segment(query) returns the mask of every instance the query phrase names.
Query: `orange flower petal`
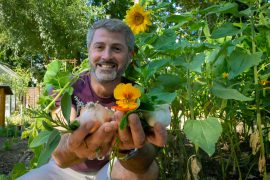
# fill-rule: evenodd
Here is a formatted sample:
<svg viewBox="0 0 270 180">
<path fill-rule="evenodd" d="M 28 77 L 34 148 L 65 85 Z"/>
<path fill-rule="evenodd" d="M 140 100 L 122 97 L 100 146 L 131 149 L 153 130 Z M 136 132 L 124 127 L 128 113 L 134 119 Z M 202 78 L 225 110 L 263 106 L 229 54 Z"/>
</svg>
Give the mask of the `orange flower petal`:
<svg viewBox="0 0 270 180">
<path fill-rule="evenodd" d="M 126 110 L 133 110 L 137 108 L 138 106 L 137 100 L 141 95 L 140 89 L 133 86 L 132 85 L 131 83 L 125 84 L 122 83 L 118 84 L 114 90 L 114 96 L 117 101 L 116 102 L 117 106 Z"/>
</svg>

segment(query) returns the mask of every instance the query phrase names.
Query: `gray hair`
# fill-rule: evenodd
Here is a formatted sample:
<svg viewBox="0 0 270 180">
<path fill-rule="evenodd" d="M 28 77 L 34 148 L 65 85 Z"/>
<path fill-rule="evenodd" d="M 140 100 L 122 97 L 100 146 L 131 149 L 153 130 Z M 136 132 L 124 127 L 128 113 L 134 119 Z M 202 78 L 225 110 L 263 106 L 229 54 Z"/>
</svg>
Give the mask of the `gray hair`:
<svg viewBox="0 0 270 180">
<path fill-rule="evenodd" d="M 104 28 L 112 32 L 119 32 L 124 33 L 126 41 L 126 43 L 130 52 L 132 52 L 134 49 L 135 39 L 134 34 L 133 34 L 131 29 L 122 21 L 118 19 L 103 19 L 94 23 L 89 29 L 87 35 L 87 48 L 89 48 L 92 42 L 95 30 L 97 29 Z"/>
</svg>

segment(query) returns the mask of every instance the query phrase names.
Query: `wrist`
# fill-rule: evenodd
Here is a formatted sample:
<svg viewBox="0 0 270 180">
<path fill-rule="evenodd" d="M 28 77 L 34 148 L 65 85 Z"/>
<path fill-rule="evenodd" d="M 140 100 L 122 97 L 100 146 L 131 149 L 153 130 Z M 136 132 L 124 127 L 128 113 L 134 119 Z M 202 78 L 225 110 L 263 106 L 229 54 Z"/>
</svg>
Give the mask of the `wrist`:
<svg viewBox="0 0 270 180">
<path fill-rule="evenodd" d="M 119 160 L 128 161 L 128 160 L 133 158 L 137 156 L 139 152 L 139 149 L 137 148 L 133 149 L 127 150 L 119 150 L 117 154 L 117 157 Z"/>
</svg>

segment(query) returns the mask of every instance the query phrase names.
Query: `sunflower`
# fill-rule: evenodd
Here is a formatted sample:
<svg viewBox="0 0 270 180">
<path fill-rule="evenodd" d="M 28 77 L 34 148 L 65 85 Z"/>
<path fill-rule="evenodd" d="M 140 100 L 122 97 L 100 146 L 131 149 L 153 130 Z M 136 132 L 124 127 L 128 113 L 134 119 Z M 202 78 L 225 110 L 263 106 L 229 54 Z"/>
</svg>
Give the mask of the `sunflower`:
<svg viewBox="0 0 270 180">
<path fill-rule="evenodd" d="M 140 89 L 133 86 L 132 85 L 131 83 L 126 84 L 122 83 L 118 84 L 114 90 L 114 96 L 117 101 L 116 102 L 117 106 L 113 106 L 113 108 L 118 110 L 126 112 L 130 110 L 133 110 L 137 108 L 139 104 L 138 104 L 137 100 L 141 95 Z"/>
<path fill-rule="evenodd" d="M 125 17 L 125 21 L 131 29 L 132 30 L 134 34 L 139 34 L 140 32 L 144 32 L 148 30 L 148 26 L 149 26 L 152 24 L 150 20 L 150 11 L 145 11 L 143 7 L 138 4 L 136 4 L 133 6 L 128 10 L 127 9 L 127 13 Z"/>
</svg>

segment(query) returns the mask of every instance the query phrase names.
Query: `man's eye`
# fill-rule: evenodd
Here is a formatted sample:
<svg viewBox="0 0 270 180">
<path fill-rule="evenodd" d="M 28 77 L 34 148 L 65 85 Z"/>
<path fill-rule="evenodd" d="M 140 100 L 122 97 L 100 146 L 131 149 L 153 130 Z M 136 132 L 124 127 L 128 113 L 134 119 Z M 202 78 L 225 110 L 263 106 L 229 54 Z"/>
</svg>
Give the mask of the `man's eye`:
<svg viewBox="0 0 270 180">
<path fill-rule="evenodd" d="M 94 48 L 99 50 L 103 48 L 102 46 L 94 46 L 96 47 Z"/>
<path fill-rule="evenodd" d="M 118 47 L 114 47 L 114 51 L 116 52 L 120 52 L 121 50 L 122 49 Z"/>
</svg>

